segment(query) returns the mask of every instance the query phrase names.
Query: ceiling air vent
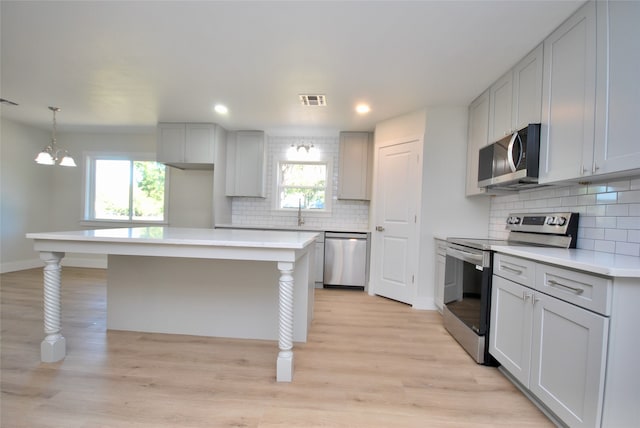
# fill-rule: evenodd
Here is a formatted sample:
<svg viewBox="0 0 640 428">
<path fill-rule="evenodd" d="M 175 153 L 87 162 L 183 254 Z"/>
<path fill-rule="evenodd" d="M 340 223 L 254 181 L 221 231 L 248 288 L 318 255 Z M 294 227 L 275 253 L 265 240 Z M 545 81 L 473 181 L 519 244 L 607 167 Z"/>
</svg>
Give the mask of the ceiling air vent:
<svg viewBox="0 0 640 428">
<path fill-rule="evenodd" d="M 303 106 L 326 106 L 326 96 L 324 95 L 315 95 L 301 94 L 303 95 L 299 95 L 299 97 L 300 101 Z"/>
</svg>

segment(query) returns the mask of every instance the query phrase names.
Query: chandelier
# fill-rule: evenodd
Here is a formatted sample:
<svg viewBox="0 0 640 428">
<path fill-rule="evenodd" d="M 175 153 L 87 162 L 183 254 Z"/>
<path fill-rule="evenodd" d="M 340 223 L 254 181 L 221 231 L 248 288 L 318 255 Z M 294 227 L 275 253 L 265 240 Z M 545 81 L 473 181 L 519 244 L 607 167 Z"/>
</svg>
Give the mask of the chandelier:
<svg viewBox="0 0 640 428">
<path fill-rule="evenodd" d="M 56 165 L 71 167 L 77 167 L 76 163 L 67 150 L 58 148 L 56 140 L 56 112 L 60 111 L 60 108 L 50 106 L 49 108 L 53 113 L 53 123 L 51 143 L 40 152 L 35 159 L 38 164 L 49 165 Z"/>
</svg>

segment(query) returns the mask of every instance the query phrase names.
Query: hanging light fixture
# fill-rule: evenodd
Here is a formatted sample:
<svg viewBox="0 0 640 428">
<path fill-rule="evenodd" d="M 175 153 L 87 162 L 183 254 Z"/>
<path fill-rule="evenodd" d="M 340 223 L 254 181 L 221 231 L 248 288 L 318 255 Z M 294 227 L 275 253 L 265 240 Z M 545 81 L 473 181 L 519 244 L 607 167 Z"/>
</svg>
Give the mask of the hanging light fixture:
<svg viewBox="0 0 640 428">
<path fill-rule="evenodd" d="M 67 150 L 61 149 L 57 147 L 56 136 L 56 112 L 60 111 L 59 107 L 48 107 L 53 113 L 53 123 L 51 143 L 40 152 L 35 159 L 38 164 L 49 165 L 53 165 L 57 164 L 61 166 L 76 167 L 76 163 Z"/>
</svg>

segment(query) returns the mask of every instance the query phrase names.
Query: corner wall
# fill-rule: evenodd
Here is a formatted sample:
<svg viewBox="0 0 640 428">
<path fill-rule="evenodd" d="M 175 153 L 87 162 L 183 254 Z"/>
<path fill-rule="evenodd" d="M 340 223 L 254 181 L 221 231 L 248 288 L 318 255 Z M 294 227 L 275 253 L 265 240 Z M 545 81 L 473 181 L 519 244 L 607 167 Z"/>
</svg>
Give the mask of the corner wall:
<svg viewBox="0 0 640 428">
<path fill-rule="evenodd" d="M 490 199 L 485 195 L 465 197 L 467 140 L 467 107 L 427 108 L 424 148 L 420 245 L 419 280 L 416 299 L 413 306 L 418 309 L 436 309 L 434 301 L 435 281 L 435 246 L 434 237 L 446 238 L 452 236 L 477 236 L 486 237 L 488 233 L 490 204 Z"/>
<path fill-rule="evenodd" d="M 38 165 L 34 161 L 35 156 L 49 141 L 50 137 L 47 132 L 27 126 L 2 118 L 0 127 L 0 273 L 42 266 L 38 255 L 33 249 L 33 243 L 25 238 L 27 232 L 50 231 L 53 223 L 52 207 L 54 184 L 51 170 Z"/>
</svg>

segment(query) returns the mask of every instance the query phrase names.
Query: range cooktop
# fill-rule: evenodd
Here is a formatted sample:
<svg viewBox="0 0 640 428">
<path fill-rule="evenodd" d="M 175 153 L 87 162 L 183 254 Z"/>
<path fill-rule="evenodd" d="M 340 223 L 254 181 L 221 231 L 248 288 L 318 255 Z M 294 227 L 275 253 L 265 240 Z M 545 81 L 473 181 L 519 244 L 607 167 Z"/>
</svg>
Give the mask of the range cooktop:
<svg viewBox="0 0 640 428">
<path fill-rule="evenodd" d="M 523 214 L 519 213 L 511 214 L 507 217 L 505 227 L 509 232 L 508 240 L 496 239 L 453 237 L 447 238 L 447 242 L 485 251 L 490 250 L 492 246 L 502 245 L 515 246 L 544 246 L 560 248 L 575 248 L 577 239 L 577 231 L 579 214 L 568 212 L 556 212 L 552 213 L 535 213 Z"/>
</svg>

